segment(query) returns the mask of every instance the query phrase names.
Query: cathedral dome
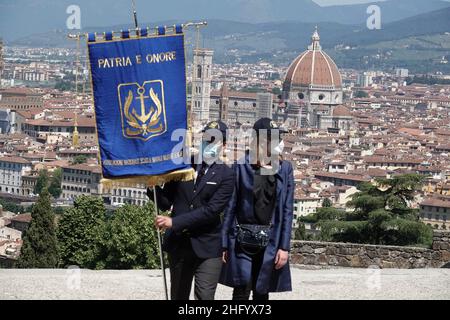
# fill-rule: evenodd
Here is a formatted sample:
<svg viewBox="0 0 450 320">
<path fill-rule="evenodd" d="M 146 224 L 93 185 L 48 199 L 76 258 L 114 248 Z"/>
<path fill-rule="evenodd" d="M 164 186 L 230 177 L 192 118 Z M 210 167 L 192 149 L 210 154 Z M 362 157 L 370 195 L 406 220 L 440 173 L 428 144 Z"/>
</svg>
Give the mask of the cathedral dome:
<svg viewBox="0 0 450 320">
<path fill-rule="evenodd" d="M 321 49 L 320 42 L 320 38 L 317 28 L 312 36 L 312 43 L 308 50 L 299 55 L 290 66 L 287 73 L 284 86 L 285 88 L 317 86 L 318 87 L 331 87 L 334 89 L 342 88 L 342 81 L 341 76 L 337 67 L 333 60 Z"/>
</svg>

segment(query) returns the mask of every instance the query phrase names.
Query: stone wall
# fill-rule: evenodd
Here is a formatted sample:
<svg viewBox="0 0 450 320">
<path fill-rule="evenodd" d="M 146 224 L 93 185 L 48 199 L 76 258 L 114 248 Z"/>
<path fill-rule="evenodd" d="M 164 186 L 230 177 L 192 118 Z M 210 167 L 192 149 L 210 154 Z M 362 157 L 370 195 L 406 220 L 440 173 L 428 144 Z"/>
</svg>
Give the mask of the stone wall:
<svg viewBox="0 0 450 320">
<path fill-rule="evenodd" d="M 12 268 L 16 260 L 14 260 L 4 256 L 0 256 L 0 269 L 7 268 Z"/>
<path fill-rule="evenodd" d="M 450 267 L 450 231 L 436 231 L 433 236 L 433 241 L 432 248 L 433 252 L 437 253 L 437 259 L 436 264 L 440 267 L 444 266 L 449 267 Z"/>
<path fill-rule="evenodd" d="M 450 264 L 450 232 L 446 231 L 435 231 L 433 238 L 433 244 L 431 249 L 410 247 L 393 246 L 371 245 L 344 243 L 321 242 L 311 241 L 293 241 L 291 253 L 291 263 L 302 265 L 333 266 L 366 268 L 370 267 L 407 269 L 412 268 L 439 268 L 444 266 Z"/>
</svg>

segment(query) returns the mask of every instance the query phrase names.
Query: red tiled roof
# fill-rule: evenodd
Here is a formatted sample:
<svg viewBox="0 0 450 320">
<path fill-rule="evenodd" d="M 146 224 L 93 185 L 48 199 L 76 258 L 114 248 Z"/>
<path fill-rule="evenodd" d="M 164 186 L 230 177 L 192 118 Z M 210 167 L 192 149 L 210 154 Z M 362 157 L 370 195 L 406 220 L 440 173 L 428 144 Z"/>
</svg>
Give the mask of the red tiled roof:
<svg viewBox="0 0 450 320">
<path fill-rule="evenodd" d="M 19 164 L 29 164 L 31 163 L 27 160 L 20 157 L 14 156 L 1 156 L 0 158 L 0 162 L 21 163 Z"/>
<path fill-rule="evenodd" d="M 32 219 L 31 214 L 27 214 L 29 213 L 25 214 L 20 214 L 15 216 L 11 218 L 11 221 L 16 221 L 21 222 L 30 223 Z"/>
<path fill-rule="evenodd" d="M 101 167 L 102 166 L 98 165 L 78 164 L 76 165 L 63 165 L 62 168 L 72 169 L 79 170 L 88 171 L 96 173 L 101 173 Z"/>
<path fill-rule="evenodd" d="M 29 88 L 23 87 L 10 87 L 12 88 L 2 89 L 0 91 L 1 93 L 6 94 L 10 93 L 17 94 L 36 94 L 34 91 Z"/>
<path fill-rule="evenodd" d="M 422 207 L 422 205 L 425 206 L 439 207 L 446 208 L 450 208 L 450 201 L 446 201 L 439 199 L 433 198 L 431 198 L 427 199 L 420 204 Z"/>
<path fill-rule="evenodd" d="M 400 164 L 404 163 L 409 164 L 418 164 L 422 163 L 422 159 L 391 159 L 383 157 L 372 156 L 368 156 L 363 158 L 365 163 L 385 163 Z"/>
<path fill-rule="evenodd" d="M 57 127 L 55 126 L 62 127 L 73 127 L 74 125 L 74 119 L 65 121 L 61 120 L 49 120 L 41 119 L 31 120 L 27 119 L 25 123 L 32 125 L 50 126 Z M 77 126 L 80 127 L 95 127 L 95 121 L 93 118 L 83 117 L 79 117 L 77 121 Z"/>
<path fill-rule="evenodd" d="M 228 91 L 227 93 L 227 97 L 230 98 L 244 99 L 255 100 L 257 99 L 257 95 L 256 93 L 252 93 L 235 91 Z M 221 91 L 212 91 L 211 93 L 211 97 L 218 98 L 221 96 Z"/>
<path fill-rule="evenodd" d="M 346 107 L 342 105 L 339 105 L 333 110 L 332 115 L 335 117 L 351 117 L 352 115 L 350 110 Z"/>
<path fill-rule="evenodd" d="M 399 132 L 406 133 L 414 136 L 418 135 L 417 136 L 423 135 L 424 133 L 423 131 L 419 129 L 409 128 L 401 128 L 397 131 Z"/>
<path fill-rule="evenodd" d="M 323 172 L 319 172 L 315 174 L 316 179 L 317 178 L 324 177 L 340 179 L 345 180 L 359 181 L 361 182 L 366 181 L 366 182 L 370 181 L 370 179 L 362 176 L 346 174 L 336 173 Z"/>
</svg>

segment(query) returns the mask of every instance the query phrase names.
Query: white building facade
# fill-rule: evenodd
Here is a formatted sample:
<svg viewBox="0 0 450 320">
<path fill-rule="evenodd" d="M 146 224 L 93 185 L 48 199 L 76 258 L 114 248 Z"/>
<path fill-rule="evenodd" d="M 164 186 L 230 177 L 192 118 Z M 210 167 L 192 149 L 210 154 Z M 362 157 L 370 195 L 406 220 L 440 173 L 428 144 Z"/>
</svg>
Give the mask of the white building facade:
<svg viewBox="0 0 450 320">
<path fill-rule="evenodd" d="M 23 186 L 22 180 L 22 176 L 27 174 L 31 171 L 32 167 L 30 162 L 26 160 L 19 157 L 8 156 L 6 157 L 0 157 L 0 193 L 7 193 L 17 195 L 26 195 Z"/>
</svg>

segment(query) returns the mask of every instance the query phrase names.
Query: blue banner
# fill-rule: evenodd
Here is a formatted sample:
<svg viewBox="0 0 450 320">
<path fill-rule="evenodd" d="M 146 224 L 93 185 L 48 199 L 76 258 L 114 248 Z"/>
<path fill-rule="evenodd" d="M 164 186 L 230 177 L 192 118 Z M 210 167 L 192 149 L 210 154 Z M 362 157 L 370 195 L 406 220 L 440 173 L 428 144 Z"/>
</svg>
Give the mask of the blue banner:
<svg viewBox="0 0 450 320">
<path fill-rule="evenodd" d="M 127 35 L 122 35 L 122 39 L 107 41 L 112 37 L 105 37 L 106 40 L 94 41 L 89 37 L 88 48 L 94 98 L 96 120 L 101 164 L 104 178 L 127 178 L 167 174 L 171 172 L 191 168 L 183 163 L 180 148 L 174 153 L 175 146 L 179 146 L 180 141 L 171 141 L 172 132 L 177 129 L 187 129 L 186 74 L 184 38 L 183 33 L 163 36 L 132 38 Z"/>
</svg>

